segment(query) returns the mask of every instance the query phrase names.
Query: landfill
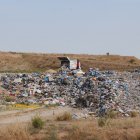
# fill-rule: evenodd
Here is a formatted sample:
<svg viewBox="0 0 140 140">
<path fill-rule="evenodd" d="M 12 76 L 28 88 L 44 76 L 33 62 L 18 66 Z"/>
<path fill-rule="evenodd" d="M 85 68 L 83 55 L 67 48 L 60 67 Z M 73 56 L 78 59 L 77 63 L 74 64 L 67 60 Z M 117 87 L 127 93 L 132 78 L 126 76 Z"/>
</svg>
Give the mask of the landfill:
<svg viewBox="0 0 140 140">
<path fill-rule="evenodd" d="M 42 73 L 20 74 L 12 74 L 6 73 L 0 75 L 0 84 L 1 88 L 0 93 L 0 100 L 2 105 L 6 97 L 11 97 L 12 100 L 5 102 L 17 103 L 32 104 L 55 105 L 66 106 L 66 105 L 70 106 L 74 108 L 85 109 L 90 113 L 92 112 L 98 116 L 104 116 L 108 110 L 114 110 L 118 112 L 123 116 L 129 116 L 129 112 L 135 110 L 139 112 L 140 110 L 140 71 L 127 72 L 105 71 L 101 71 L 97 69 L 90 68 L 86 73 L 79 71 L 81 72 L 76 71 L 62 70 L 56 73 Z"/>
</svg>

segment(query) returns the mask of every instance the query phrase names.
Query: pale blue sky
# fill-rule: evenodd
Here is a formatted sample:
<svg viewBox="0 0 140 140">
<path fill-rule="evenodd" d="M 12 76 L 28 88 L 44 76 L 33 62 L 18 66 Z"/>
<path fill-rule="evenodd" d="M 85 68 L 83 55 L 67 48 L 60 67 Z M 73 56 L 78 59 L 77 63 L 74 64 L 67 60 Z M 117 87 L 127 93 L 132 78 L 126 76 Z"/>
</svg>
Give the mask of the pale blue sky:
<svg viewBox="0 0 140 140">
<path fill-rule="evenodd" d="M 105 54 L 107 51 L 113 54 L 128 55 L 134 55 L 140 58 L 140 0 L 0 0 L 0 50 L 4 51 L 37 52 L 62 53 L 68 53 Z"/>
</svg>

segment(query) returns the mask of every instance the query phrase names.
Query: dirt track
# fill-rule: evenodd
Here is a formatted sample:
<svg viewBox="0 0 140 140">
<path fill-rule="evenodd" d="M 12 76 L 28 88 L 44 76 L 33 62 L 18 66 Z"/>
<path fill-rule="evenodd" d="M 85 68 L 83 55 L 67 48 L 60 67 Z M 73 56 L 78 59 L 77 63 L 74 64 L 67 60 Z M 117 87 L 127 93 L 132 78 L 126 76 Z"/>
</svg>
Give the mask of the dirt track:
<svg viewBox="0 0 140 140">
<path fill-rule="evenodd" d="M 69 107 L 56 107 L 54 108 L 43 108 L 34 110 L 26 111 L 28 110 L 24 111 L 18 111 L 4 112 L 0 113 L 0 125 L 4 125 L 18 123 L 25 123 L 30 121 L 35 115 L 39 115 L 45 119 L 46 120 L 50 120 L 54 119 L 57 115 L 61 114 L 67 111 L 68 112 L 75 112 L 76 110 Z"/>
</svg>

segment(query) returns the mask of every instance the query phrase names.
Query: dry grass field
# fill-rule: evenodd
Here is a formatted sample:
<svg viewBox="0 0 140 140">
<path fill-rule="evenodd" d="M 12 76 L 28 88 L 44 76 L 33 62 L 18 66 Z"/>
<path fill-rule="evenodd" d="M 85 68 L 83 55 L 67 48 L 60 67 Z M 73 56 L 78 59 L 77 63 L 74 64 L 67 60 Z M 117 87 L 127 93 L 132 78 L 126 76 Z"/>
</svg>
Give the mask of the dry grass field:
<svg viewBox="0 0 140 140">
<path fill-rule="evenodd" d="M 101 127 L 98 124 L 98 123 L 97 119 L 90 120 L 72 121 L 65 121 L 61 122 L 55 121 L 50 122 L 46 121 L 44 127 L 41 129 L 36 129 L 31 126 L 31 123 L 27 124 L 17 124 L 6 126 L 0 128 L 0 139 L 5 140 L 55 140 L 140 140 L 140 118 L 125 118 L 121 119 L 111 119 L 105 126 Z"/>
<path fill-rule="evenodd" d="M 91 67 L 98 68 L 102 70 L 117 70 L 121 71 L 126 70 L 130 70 L 134 68 L 139 68 L 140 66 L 140 60 L 135 57 L 131 56 L 126 56 L 112 55 L 108 56 L 104 55 L 90 55 L 66 54 L 44 54 L 26 53 L 6 52 L 0 52 L 0 72 L 26 72 L 41 71 L 45 71 L 49 69 L 53 69 L 56 70 L 60 67 L 60 63 L 58 59 L 56 58 L 59 56 L 67 56 L 71 58 L 75 58 L 80 60 L 82 65 L 83 70 L 86 70 Z"/>
</svg>

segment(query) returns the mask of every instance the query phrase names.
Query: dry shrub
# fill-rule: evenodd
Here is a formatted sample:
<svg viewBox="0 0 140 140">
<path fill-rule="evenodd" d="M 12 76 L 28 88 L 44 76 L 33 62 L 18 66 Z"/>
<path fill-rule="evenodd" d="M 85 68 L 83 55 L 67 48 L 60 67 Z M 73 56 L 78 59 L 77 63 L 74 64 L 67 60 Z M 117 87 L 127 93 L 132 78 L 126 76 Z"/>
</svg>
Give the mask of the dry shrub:
<svg viewBox="0 0 140 140">
<path fill-rule="evenodd" d="M 132 64 L 135 62 L 135 59 L 130 59 L 128 62 Z"/>
<path fill-rule="evenodd" d="M 6 102 L 10 102 L 14 101 L 14 98 L 9 96 L 6 96 L 5 99 Z"/>
<path fill-rule="evenodd" d="M 32 126 L 37 129 L 42 129 L 45 123 L 40 116 L 35 116 L 32 120 Z"/>
<path fill-rule="evenodd" d="M 138 116 L 138 112 L 134 111 L 131 111 L 130 114 L 131 117 L 133 118 Z"/>
<path fill-rule="evenodd" d="M 107 125 L 109 121 L 108 118 L 104 117 L 100 117 L 98 120 L 98 125 L 99 127 L 103 127 Z"/>
<path fill-rule="evenodd" d="M 109 118 L 113 119 L 117 118 L 118 114 L 118 112 L 113 110 L 111 110 L 107 112 L 107 118 Z"/>
<path fill-rule="evenodd" d="M 68 121 L 72 120 L 72 115 L 70 113 L 66 112 L 65 113 L 59 116 L 57 116 L 56 120 L 59 121 Z"/>
</svg>

